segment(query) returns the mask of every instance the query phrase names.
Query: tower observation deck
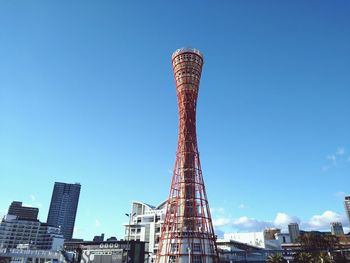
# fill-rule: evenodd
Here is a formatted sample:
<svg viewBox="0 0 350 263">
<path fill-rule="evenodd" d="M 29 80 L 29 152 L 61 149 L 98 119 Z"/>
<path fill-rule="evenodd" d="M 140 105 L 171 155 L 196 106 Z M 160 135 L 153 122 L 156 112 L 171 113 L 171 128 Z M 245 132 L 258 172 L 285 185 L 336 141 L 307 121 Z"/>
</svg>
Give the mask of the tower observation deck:
<svg viewBox="0 0 350 263">
<path fill-rule="evenodd" d="M 172 63 L 176 86 L 178 102 L 179 124 L 178 143 L 171 187 L 167 205 L 165 219 L 157 252 L 156 263 L 210 263 L 219 261 L 216 243 L 216 238 L 214 232 L 200 164 L 196 133 L 196 108 L 199 86 L 203 63 L 203 56 L 199 50 L 193 49 L 185 48 L 176 50 L 172 56 Z"/>
</svg>

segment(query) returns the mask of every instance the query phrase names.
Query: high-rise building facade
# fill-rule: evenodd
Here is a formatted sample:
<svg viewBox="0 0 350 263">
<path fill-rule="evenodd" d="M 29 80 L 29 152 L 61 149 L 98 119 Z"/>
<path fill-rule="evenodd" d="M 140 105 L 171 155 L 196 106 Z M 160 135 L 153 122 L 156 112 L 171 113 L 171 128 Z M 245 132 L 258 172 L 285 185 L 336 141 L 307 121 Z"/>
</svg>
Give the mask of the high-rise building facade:
<svg viewBox="0 0 350 263">
<path fill-rule="evenodd" d="M 331 231 L 332 235 L 340 236 L 345 234 L 344 233 L 343 227 L 341 222 L 332 222 L 330 223 L 331 227 Z"/>
<path fill-rule="evenodd" d="M 300 235 L 299 225 L 296 223 L 291 223 L 289 224 L 288 225 L 288 229 L 290 237 L 290 241 L 293 243 L 296 243 L 298 238 Z"/>
<path fill-rule="evenodd" d="M 350 196 L 346 196 L 344 202 L 345 213 L 346 213 L 348 219 L 349 225 L 350 227 Z"/>
<path fill-rule="evenodd" d="M 215 236 L 203 179 L 202 174 L 197 143 L 196 128 L 196 109 L 199 86 L 203 62 L 203 56 L 198 50 L 186 48 L 177 50 L 172 54 L 172 63 L 176 85 L 177 96 L 178 100 L 179 124 L 178 143 L 171 187 L 169 196 L 166 207 L 166 213 L 162 230 L 156 259 L 156 263 L 206 263 L 219 262 Z"/>
<path fill-rule="evenodd" d="M 57 182 L 55 182 L 47 220 L 48 224 L 60 227 L 61 231 L 63 235 L 66 240 L 70 240 L 72 239 L 78 205 L 80 193 L 81 185 L 77 183 L 76 184 L 72 184 Z"/>
<path fill-rule="evenodd" d="M 8 210 L 8 214 L 11 215 L 17 216 L 19 219 L 23 219 L 36 220 L 38 216 L 39 209 L 37 208 L 31 207 L 27 207 L 22 205 L 22 202 L 14 201 L 13 201 L 10 206 Z"/>
</svg>

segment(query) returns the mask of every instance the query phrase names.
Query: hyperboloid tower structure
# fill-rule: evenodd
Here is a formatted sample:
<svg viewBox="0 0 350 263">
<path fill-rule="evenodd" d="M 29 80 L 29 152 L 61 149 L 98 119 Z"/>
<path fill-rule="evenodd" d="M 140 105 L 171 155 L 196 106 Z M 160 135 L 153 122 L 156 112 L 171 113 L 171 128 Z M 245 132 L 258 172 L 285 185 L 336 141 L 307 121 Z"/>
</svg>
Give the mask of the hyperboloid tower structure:
<svg viewBox="0 0 350 263">
<path fill-rule="evenodd" d="M 217 263 L 219 260 L 217 251 L 216 238 L 214 232 L 200 164 L 196 135 L 196 110 L 197 98 L 203 62 L 203 56 L 197 49 L 177 49 L 172 56 L 172 62 L 176 86 L 178 101 L 179 123 L 178 145 L 172 181 L 165 218 L 158 249 L 156 263 Z"/>
</svg>

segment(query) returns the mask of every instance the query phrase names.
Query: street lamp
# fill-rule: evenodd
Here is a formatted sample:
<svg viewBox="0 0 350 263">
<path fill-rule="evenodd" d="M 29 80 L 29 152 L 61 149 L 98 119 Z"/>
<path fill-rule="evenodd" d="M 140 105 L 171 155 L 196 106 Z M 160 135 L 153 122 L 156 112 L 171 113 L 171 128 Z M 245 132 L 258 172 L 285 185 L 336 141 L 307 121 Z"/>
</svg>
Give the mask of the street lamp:
<svg viewBox="0 0 350 263">
<path fill-rule="evenodd" d="M 191 263 L 191 249 L 192 248 L 188 247 L 188 255 L 189 259 L 188 257 L 188 263 Z"/>
<path fill-rule="evenodd" d="M 126 262 L 127 263 L 129 263 L 129 258 L 130 242 L 130 237 L 131 219 L 137 214 L 135 213 L 125 213 L 126 216 L 129 217 L 128 231 L 127 246 Z"/>
</svg>

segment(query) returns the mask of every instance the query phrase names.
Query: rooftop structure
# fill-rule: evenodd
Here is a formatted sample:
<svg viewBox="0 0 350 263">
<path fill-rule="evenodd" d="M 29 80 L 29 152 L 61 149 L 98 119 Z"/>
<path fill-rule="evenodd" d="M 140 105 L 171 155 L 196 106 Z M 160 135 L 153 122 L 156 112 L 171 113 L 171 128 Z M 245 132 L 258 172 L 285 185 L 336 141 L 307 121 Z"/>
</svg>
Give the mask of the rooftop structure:
<svg viewBox="0 0 350 263">
<path fill-rule="evenodd" d="M 38 216 L 39 209 L 37 208 L 25 206 L 22 205 L 22 202 L 17 201 L 13 201 L 10 206 L 8 210 L 8 214 L 10 215 L 14 215 L 21 219 L 25 219 L 36 220 Z"/>
</svg>

